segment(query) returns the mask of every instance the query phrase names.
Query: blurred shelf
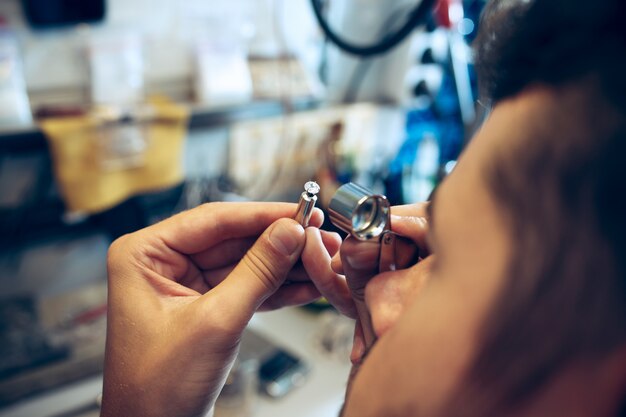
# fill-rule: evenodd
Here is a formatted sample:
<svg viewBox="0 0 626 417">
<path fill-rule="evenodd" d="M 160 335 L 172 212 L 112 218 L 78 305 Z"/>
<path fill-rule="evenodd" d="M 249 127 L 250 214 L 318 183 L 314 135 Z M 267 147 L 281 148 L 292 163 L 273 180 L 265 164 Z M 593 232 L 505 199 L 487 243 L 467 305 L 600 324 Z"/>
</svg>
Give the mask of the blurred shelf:
<svg viewBox="0 0 626 417">
<path fill-rule="evenodd" d="M 36 202 L 17 207 L 0 207 L 0 255 L 8 250 L 13 251 L 41 240 L 66 236 L 78 236 L 95 231 L 107 233 L 112 238 L 149 225 L 147 218 L 158 212 L 167 218 L 180 199 L 182 186 L 175 187 L 154 193 L 147 193 L 130 199 L 111 210 L 77 223 L 66 223 L 64 219 L 65 207 L 57 194 L 48 192 L 53 180 L 50 164 L 47 140 L 37 125 L 27 127 L 19 127 L 11 129 L 0 129 L 0 157 L 14 155 L 35 154 L 40 155 L 48 166 L 42 170 L 42 177 L 38 181 L 46 184 Z M 261 100 L 239 105 L 219 107 L 205 107 L 198 105 L 190 105 L 191 111 L 189 122 L 190 131 L 203 129 L 224 128 L 233 123 L 276 117 L 292 113 L 315 109 L 321 106 L 320 100 L 312 98 L 299 98 L 288 100 Z"/>
<path fill-rule="evenodd" d="M 189 130 L 222 127 L 235 122 L 280 116 L 294 112 L 298 112 L 318 108 L 322 102 L 316 98 L 307 97 L 285 100 L 261 100 L 237 105 L 218 107 L 207 107 L 199 105 L 191 105 L 191 115 L 189 123 Z M 32 126 L 0 129 L 0 153 L 14 153 L 47 150 L 47 144 L 44 136 L 37 126 Z"/>
</svg>

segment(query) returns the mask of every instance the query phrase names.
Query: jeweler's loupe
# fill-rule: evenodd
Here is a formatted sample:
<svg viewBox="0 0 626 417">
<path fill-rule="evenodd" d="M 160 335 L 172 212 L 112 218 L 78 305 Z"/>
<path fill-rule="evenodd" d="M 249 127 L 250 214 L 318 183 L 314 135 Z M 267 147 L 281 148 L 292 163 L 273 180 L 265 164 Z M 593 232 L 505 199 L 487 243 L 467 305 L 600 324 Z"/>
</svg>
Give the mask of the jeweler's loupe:
<svg viewBox="0 0 626 417">
<path fill-rule="evenodd" d="M 380 194 L 376 194 L 365 188 L 353 183 L 349 183 L 340 187 L 336 192 L 329 205 L 329 214 L 331 222 L 337 227 L 361 241 L 371 241 L 380 242 L 380 249 L 378 263 L 380 272 L 396 269 L 395 250 L 396 235 L 391 230 L 390 205 L 386 197 Z"/>
<path fill-rule="evenodd" d="M 349 183 L 340 187 L 336 192 L 329 205 L 329 213 L 331 222 L 340 229 L 350 234 L 361 241 L 365 241 L 380 238 L 385 232 L 390 230 L 390 206 L 389 202 L 385 196 L 374 193 L 366 188 L 354 183 Z"/>
</svg>

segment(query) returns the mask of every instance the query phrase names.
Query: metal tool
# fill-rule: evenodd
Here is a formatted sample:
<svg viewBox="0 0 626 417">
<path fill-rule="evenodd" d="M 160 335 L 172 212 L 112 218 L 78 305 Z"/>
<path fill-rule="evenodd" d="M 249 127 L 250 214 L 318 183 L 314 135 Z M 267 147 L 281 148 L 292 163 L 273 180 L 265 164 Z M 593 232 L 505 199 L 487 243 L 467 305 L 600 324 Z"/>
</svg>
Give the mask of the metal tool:
<svg viewBox="0 0 626 417">
<path fill-rule="evenodd" d="M 359 241 L 380 243 L 378 266 L 380 272 L 396 270 L 395 253 L 396 236 L 391 230 L 390 203 L 384 195 L 376 194 L 364 187 L 353 183 L 349 183 L 340 187 L 336 192 L 329 205 L 329 214 L 331 222 L 340 229 L 350 234 Z M 361 288 L 351 288 L 351 294 L 355 304 L 363 332 L 365 347 L 369 348 L 376 342 L 376 336 L 369 311 L 365 302 L 365 287 Z"/>
<path fill-rule="evenodd" d="M 304 227 L 306 228 L 308 225 L 314 208 L 317 200 L 317 195 L 320 191 L 320 186 L 314 181 L 308 181 L 304 186 L 305 191 L 301 194 L 298 205 L 297 211 L 294 219 Z"/>
<path fill-rule="evenodd" d="M 389 201 L 384 195 L 376 194 L 366 188 L 354 183 L 348 183 L 338 188 L 329 205 L 329 213 L 331 222 L 337 227 L 361 241 L 378 241 L 381 245 L 379 259 L 379 272 L 396 270 L 395 259 L 395 246 L 396 236 L 391 230 L 390 207 Z"/>
</svg>

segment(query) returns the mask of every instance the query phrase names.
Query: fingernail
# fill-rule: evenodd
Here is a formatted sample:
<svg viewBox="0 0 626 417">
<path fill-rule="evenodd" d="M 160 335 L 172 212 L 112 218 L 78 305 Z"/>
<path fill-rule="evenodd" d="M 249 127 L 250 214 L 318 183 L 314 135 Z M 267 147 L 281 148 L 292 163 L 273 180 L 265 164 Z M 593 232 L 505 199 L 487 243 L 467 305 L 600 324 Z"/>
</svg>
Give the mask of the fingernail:
<svg viewBox="0 0 626 417">
<path fill-rule="evenodd" d="M 301 226 L 294 223 L 288 225 L 279 223 L 274 226 L 269 235 L 269 239 L 272 244 L 282 255 L 287 256 L 294 254 L 299 247 L 302 234 L 304 233 L 304 229 Z"/>
</svg>

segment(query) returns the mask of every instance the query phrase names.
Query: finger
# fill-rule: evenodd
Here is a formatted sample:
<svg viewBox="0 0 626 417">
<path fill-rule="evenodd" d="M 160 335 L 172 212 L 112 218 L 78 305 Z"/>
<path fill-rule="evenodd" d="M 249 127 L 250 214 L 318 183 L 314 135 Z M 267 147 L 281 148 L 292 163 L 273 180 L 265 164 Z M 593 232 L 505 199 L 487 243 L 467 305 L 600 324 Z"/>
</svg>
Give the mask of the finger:
<svg viewBox="0 0 626 417">
<path fill-rule="evenodd" d="M 218 270 L 236 263 L 240 261 L 256 240 L 256 238 L 238 238 L 224 241 L 217 244 L 208 250 L 190 256 L 196 266 L 201 269 L 206 270 Z M 341 244 L 341 239 L 338 233 L 320 230 L 324 246 L 329 254 L 333 255 L 338 252 Z M 309 278 L 301 264 L 295 266 L 290 273 L 288 280 L 304 281 Z"/>
<path fill-rule="evenodd" d="M 289 271 L 285 281 L 286 284 L 301 283 L 305 282 L 310 283 L 311 281 L 310 277 L 301 261 L 298 261 L 294 267 Z"/>
<path fill-rule="evenodd" d="M 331 269 L 336 273 L 345 275 L 345 273 L 341 259 L 341 255 L 339 251 L 332 257 L 331 262 Z"/>
<path fill-rule="evenodd" d="M 310 283 L 300 283 L 296 284 L 284 285 L 266 300 L 263 303 L 259 309 L 261 311 L 268 311 L 277 309 L 288 306 L 298 306 L 308 304 L 320 298 L 321 294 L 314 284 Z"/>
<path fill-rule="evenodd" d="M 347 279 L 348 285 L 352 293 L 352 297 L 363 299 L 365 286 L 374 275 L 378 273 L 380 248 L 380 243 L 373 241 L 359 241 L 350 237 L 343 241 L 340 251 L 341 262 Z"/>
<path fill-rule="evenodd" d="M 141 285 L 150 286 L 154 290 L 171 295 L 197 295 L 196 290 L 180 283 L 201 279 L 202 275 L 200 270 L 183 255 L 166 246 L 161 239 L 156 238 L 147 228 L 136 232 L 122 236 L 112 243 L 109 249 L 107 260 L 107 267 L 109 271 L 109 280 L 124 277 L 124 286 L 128 285 L 127 279 L 143 281 Z"/>
<path fill-rule="evenodd" d="M 391 214 L 399 216 L 420 217 L 427 217 L 427 208 L 430 202 L 422 202 L 420 203 L 416 203 L 404 205 L 394 206 L 391 207 Z"/>
<path fill-rule="evenodd" d="M 306 231 L 306 243 L 302 255 L 302 262 L 312 281 L 320 292 L 340 313 L 356 319 L 356 310 L 349 290 L 345 278 L 341 275 L 337 274 L 330 269 L 330 256 L 323 243 L 323 238 L 319 230 L 314 228 L 308 228 Z"/>
<path fill-rule="evenodd" d="M 397 321 L 418 296 L 430 278 L 433 259 L 432 255 L 409 269 L 399 271 L 382 273 L 372 278 L 366 286 L 365 295 L 365 302 L 372 319 L 372 326 L 377 337 L 384 335 Z"/>
<path fill-rule="evenodd" d="M 235 268 L 237 264 L 233 263 L 229 265 L 207 271 L 202 272 L 202 278 L 200 283 L 195 281 L 191 282 L 180 282 L 184 285 L 197 291 L 202 294 L 219 285 L 222 281 L 228 277 Z M 285 280 L 286 285 L 297 283 L 310 283 L 310 278 L 304 267 L 301 263 L 297 263 L 289 272 Z"/>
<path fill-rule="evenodd" d="M 396 235 L 394 251 L 395 267 L 396 270 L 409 268 L 417 263 L 422 258 L 428 256 L 428 251 L 419 247 L 416 243 L 407 238 Z"/>
<path fill-rule="evenodd" d="M 428 251 L 427 235 L 428 233 L 428 223 L 426 217 L 406 216 L 400 216 L 392 215 L 391 220 L 392 230 L 399 235 L 410 239 L 424 253 Z"/>
<path fill-rule="evenodd" d="M 205 293 L 211 289 L 211 287 L 205 277 L 204 271 L 196 270 L 196 272 L 187 274 L 180 279 L 178 283 L 183 286 L 191 289 L 201 294 Z"/>
<path fill-rule="evenodd" d="M 221 268 L 240 261 L 258 238 L 258 236 L 249 237 L 229 239 L 218 243 L 209 249 L 189 256 L 198 268 L 206 270 Z"/>
<path fill-rule="evenodd" d="M 366 287 L 365 295 L 365 300 L 367 307 L 372 319 L 372 326 L 377 337 L 381 337 L 386 331 L 390 329 L 400 316 L 403 310 L 403 295 L 400 291 L 410 289 L 410 277 L 406 278 L 408 269 L 393 273 L 384 273 L 373 278 Z M 377 291 L 384 291 L 384 297 L 378 294 Z"/>
<path fill-rule="evenodd" d="M 280 219 L 274 223 L 265 231 L 237 265 L 228 277 L 221 282 L 217 287 L 203 296 L 208 300 L 212 298 L 220 300 L 224 307 L 224 320 L 231 319 L 230 326 L 245 326 L 259 306 L 281 286 L 287 275 L 299 258 L 305 243 L 305 230 L 292 219 Z"/>
<path fill-rule="evenodd" d="M 265 311 L 272 310 L 287 306 L 297 306 L 307 304 L 319 299 L 321 295 L 319 291 L 311 281 L 303 266 L 300 265 L 293 268 L 288 274 L 285 282 L 291 282 L 288 284 L 284 284 L 260 306 L 259 311 Z M 205 272 L 204 280 L 186 285 L 199 293 L 203 294 L 220 284 L 232 271 L 237 266 L 233 264 L 216 270 Z"/>
<path fill-rule="evenodd" d="M 347 282 L 361 325 L 363 332 L 365 349 L 367 350 L 375 343 L 376 337 L 372 324 L 370 314 L 365 303 L 365 288 L 370 279 L 377 274 L 379 265 L 378 264 L 380 249 L 379 243 L 357 241 L 356 239 L 347 238 L 343 243 L 340 251 L 343 267 L 346 273 Z"/>
<path fill-rule="evenodd" d="M 330 266 L 331 270 L 340 275 L 344 275 L 343 268 L 341 264 L 341 260 L 339 251 L 342 243 L 342 240 L 340 235 L 334 232 L 329 232 L 322 230 L 320 230 L 325 245 L 331 258 Z M 328 238 L 327 236 L 328 234 L 332 235 L 333 242 L 327 242 Z"/>
<path fill-rule="evenodd" d="M 294 217 L 298 205 L 290 203 L 254 203 L 209 203 L 174 216 L 148 228 L 164 241 L 168 247 L 184 254 L 196 254 L 209 248 L 225 240 L 259 235 L 278 219 Z M 323 221 L 323 214 L 320 209 L 315 209 L 310 222 L 311 226 L 320 226 Z"/>
<path fill-rule="evenodd" d="M 419 247 L 422 256 L 427 256 L 429 252 L 426 236 L 428 231 L 428 223 L 427 218 L 428 216 L 427 209 L 429 202 L 411 204 L 399 206 L 395 206 L 391 208 L 391 225 L 394 232 L 411 240 Z"/>
<path fill-rule="evenodd" d="M 338 253 L 342 243 L 342 240 L 339 234 L 335 232 L 331 232 L 319 229 L 320 231 L 323 243 L 328 252 L 331 257 L 335 256 Z"/>
<path fill-rule="evenodd" d="M 341 236 L 338 234 L 333 232 L 333 233 L 322 230 L 321 229 L 322 237 L 323 241 L 324 239 L 324 244 L 328 250 L 329 255 L 332 257 L 330 263 L 330 267 L 333 272 L 340 275 L 344 275 L 343 268 L 341 264 L 341 260 L 339 251 L 342 243 Z M 329 244 L 327 236 L 328 232 L 333 235 L 333 240 L 332 244 Z"/>
<path fill-rule="evenodd" d="M 422 239 L 421 232 L 419 232 L 418 236 L 414 236 L 416 232 L 412 229 L 417 221 L 419 224 L 420 220 L 410 219 L 415 217 L 425 219 L 427 214 L 426 207 L 430 204 L 426 202 L 424 203 L 420 203 L 405 205 L 391 207 L 391 220 L 392 228 L 396 233 L 414 240 L 418 240 L 420 245 L 427 246 L 425 236 Z M 341 258 L 338 254 L 334 254 L 331 261 L 331 269 L 338 274 L 346 274 L 342 263 Z M 409 220 L 404 217 L 411 217 Z M 423 225 L 417 224 L 421 227 Z"/>
<path fill-rule="evenodd" d="M 218 269 L 239 262 L 254 243 L 259 236 L 251 237 L 229 239 L 218 243 L 210 249 L 189 256 L 197 267 L 203 270 L 207 270 Z M 338 252 L 341 242 L 339 235 L 333 232 L 321 231 L 324 244 L 328 252 L 332 255 Z"/>
<path fill-rule="evenodd" d="M 427 248 L 421 247 L 409 238 L 400 237 L 396 239 L 394 254 L 395 252 L 395 264 L 397 269 L 403 269 L 412 266 L 418 261 L 420 257 L 427 257 L 430 253 Z M 336 253 L 331 260 L 330 267 L 335 273 L 345 275 L 346 273 L 342 262 L 340 253 Z M 373 260 L 376 255 L 370 253 L 369 258 L 373 263 Z"/>
</svg>

